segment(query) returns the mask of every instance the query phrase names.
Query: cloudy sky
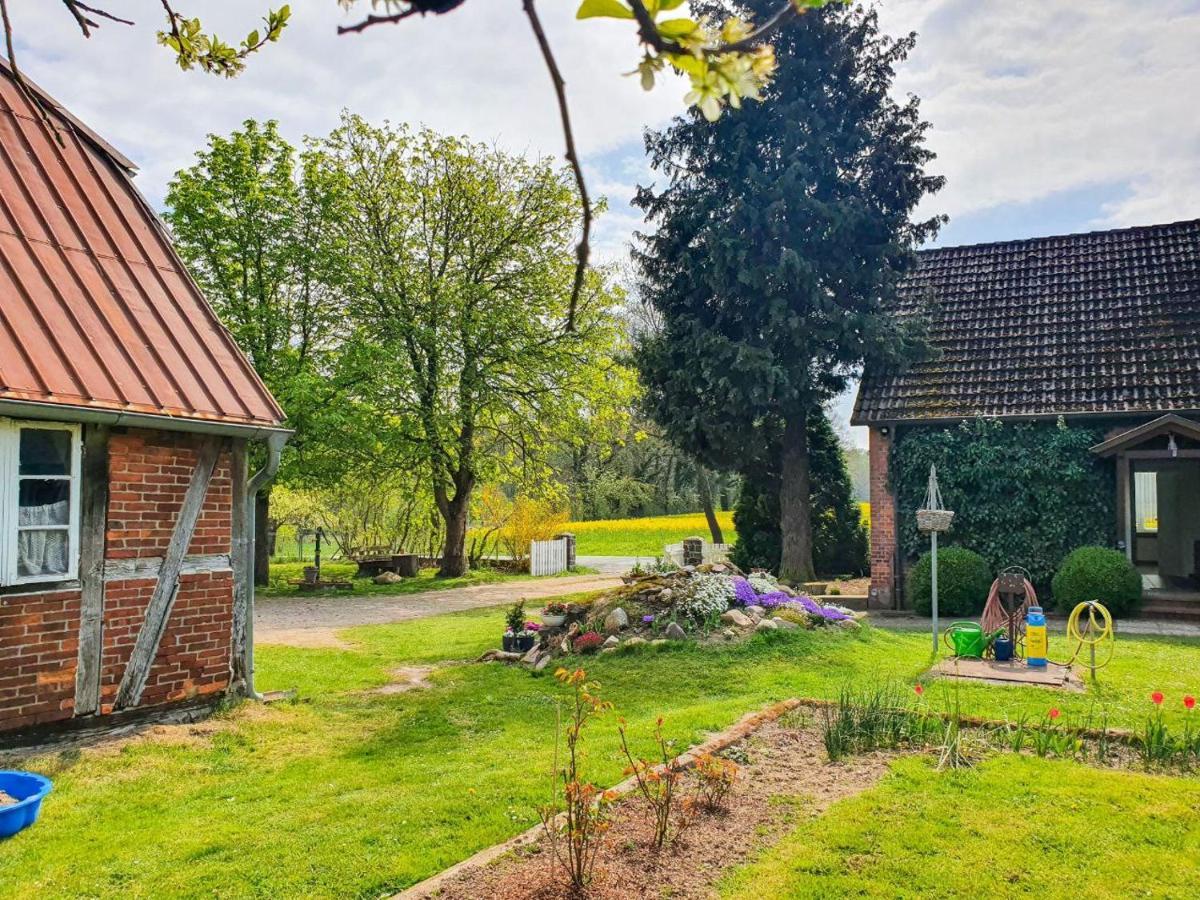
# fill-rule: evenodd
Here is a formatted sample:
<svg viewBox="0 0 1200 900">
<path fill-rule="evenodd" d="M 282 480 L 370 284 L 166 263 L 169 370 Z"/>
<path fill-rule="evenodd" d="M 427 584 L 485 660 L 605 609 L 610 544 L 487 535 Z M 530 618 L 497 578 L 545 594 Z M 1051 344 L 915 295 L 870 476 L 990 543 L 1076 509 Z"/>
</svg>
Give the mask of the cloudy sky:
<svg viewBox="0 0 1200 900">
<path fill-rule="evenodd" d="M 940 244 L 971 243 L 1200 217 L 1200 0 L 883 0 L 880 18 L 890 32 L 918 31 L 918 46 L 898 77 L 897 91 L 921 96 L 939 171 L 949 184 L 927 207 L 951 217 Z M 374 119 L 419 123 L 523 152 L 561 155 L 561 139 L 550 87 L 518 0 L 475 0 L 453 14 L 380 27 L 361 35 L 336 36 L 336 26 L 366 12 L 367 0 L 347 15 L 334 0 L 292 0 L 293 20 L 282 40 L 251 59 L 246 74 L 232 81 L 177 70 L 166 50 L 153 42 L 160 5 L 152 0 L 107 0 L 104 7 L 138 21 L 134 28 L 108 23 L 90 41 L 81 38 L 61 5 L 45 0 L 9 0 L 19 60 L 29 75 L 140 165 L 140 187 L 157 206 L 174 171 L 188 164 L 208 133 L 226 133 L 248 118 L 276 118 L 291 139 L 328 132 L 344 107 Z M 640 220 L 627 203 L 635 185 L 648 179 L 639 137 L 643 127 L 661 125 L 681 108 L 682 84 L 668 84 L 649 94 L 623 75 L 639 58 L 632 30 L 627 22 L 574 21 L 575 0 L 541 0 L 539 6 L 564 71 L 592 190 L 610 200 L 597 240 L 601 256 L 619 258 Z M 176 0 L 231 43 L 250 29 L 272 0 Z"/>
</svg>

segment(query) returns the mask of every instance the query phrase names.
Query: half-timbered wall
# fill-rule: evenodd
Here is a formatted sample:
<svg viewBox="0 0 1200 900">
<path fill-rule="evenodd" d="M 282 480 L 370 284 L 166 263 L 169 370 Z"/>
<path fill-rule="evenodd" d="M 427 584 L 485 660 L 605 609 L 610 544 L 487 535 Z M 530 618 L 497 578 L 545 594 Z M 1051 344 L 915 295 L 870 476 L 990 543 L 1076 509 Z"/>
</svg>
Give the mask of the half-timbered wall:
<svg viewBox="0 0 1200 900">
<path fill-rule="evenodd" d="M 230 686 L 234 583 L 231 565 L 233 506 L 233 448 L 229 442 L 190 434 L 87 426 L 84 441 L 82 552 L 79 581 L 41 586 L 0 594 L 0 730 L 28 728 L 95 712 L 106 715 L 119 707 L 147 707 L 220 694 Z M 141 637 L 152 660 L 146 669 L 144 685 L 126 685 L 124 703 L 118 699 L 164 567 L 170 571 L 171 546 L 190 490 L 200 496 L 186 552 L 178 562 L 178 591 L 167 584 L 158 607 L 168 609 L 160 634 Z M 191 486 L 206 446 L 212 471 L 203 488 Z M 99 552 L 89 570 L 88 549 Z M 103 516 L 102 529 L 94 519 L 98 512 Z"/>
</svg>

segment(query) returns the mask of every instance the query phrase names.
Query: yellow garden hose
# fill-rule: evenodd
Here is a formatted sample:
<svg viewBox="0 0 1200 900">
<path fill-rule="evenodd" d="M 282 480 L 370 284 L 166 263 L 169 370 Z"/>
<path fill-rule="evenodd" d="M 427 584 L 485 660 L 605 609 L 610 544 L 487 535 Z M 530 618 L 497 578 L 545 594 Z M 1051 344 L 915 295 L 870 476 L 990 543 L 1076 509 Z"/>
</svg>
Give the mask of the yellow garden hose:
<svg viewBox="0 0 1200 900">
<path fill-rule="evenodd" d="M 1096 671 L 1109 663 L 1113 657 L 1115 642 L 1112 618 L 1107 608 L 1097 601 L 1085 601 L 1077 605 L 1070 614 L 1067 624 L 1067 639 L 1076 643 L 1074 652 L 1065 665 L 1069 667 L 1074 664 L 1084 650 L 1088 650 L 1088 656 L 1084 663 L 1091 671 L 1094 681 Z M 1080 621 L 1086 609 L 1087 615 L 1083 628 L 1080 627 Z"/>
</svg>

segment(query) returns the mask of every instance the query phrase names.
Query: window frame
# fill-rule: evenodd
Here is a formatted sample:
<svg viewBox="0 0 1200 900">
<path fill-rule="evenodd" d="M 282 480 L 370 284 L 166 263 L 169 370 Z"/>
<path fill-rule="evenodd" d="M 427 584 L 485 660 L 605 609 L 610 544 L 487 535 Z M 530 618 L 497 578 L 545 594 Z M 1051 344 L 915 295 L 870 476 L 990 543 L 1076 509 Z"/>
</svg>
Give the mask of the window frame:
<svg viewBox="0 0 1200 900">
<path fill-rule="evenodd" d="M 24 419 L 0 418 L 0 587 L 8 587 L 73 581 L 79 578 L 82 450 L 81 428 L 80 424 Z M 62 480 L 69 484 L 69 501 L 68 524 L 64 526 L 51 526 L 49 530 L 65 530 L 68 537 L 67 572 L 27 576 L 18 575 L 19 520 L 20 486 L 23 478 L 34 480 Z M 25 429 L 63 431 L 71 435 L 71 463 L 69 472 L 66 476 L 20 475 L 20 433 Z"/>
</svg>

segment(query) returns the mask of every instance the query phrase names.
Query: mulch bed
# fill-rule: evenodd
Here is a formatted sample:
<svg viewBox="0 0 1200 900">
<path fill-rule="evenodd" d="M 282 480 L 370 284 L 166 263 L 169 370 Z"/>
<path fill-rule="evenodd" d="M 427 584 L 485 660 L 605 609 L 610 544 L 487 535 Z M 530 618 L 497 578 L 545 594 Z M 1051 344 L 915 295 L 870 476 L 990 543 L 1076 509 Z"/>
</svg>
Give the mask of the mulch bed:
<svg viewBox="0 0 1200 900">
<path fill-rule="evenodd" d="M 678 841 L 657 853 L 649 847 L 652 831 L 642 799 L 634 793 L 616 804 L 612 825 L 597 864 L 596 877 L 586 896 L 592 900 L 624 900 L 628 898 L 707 898 L 716 895 L 714 886 L 724 872 L 772 844 L 802 818 L 816 816 L 836 801 L 870 788 L 882 777 L 893 754 L 872 754 L 851 758 L 839 764 L 828 764 L 819 729 L 810 723 L 810 714 L 800 713 L 767 724 L 722 754 L 738 761 L 742 768 L 726 813 L 702 814 Z M 440 885 L 439 898 L 506 900 L 556 900 L 572 896 L 544 838 L 508 854 L 485 867 L 468 871 Z"/>
</svg>

